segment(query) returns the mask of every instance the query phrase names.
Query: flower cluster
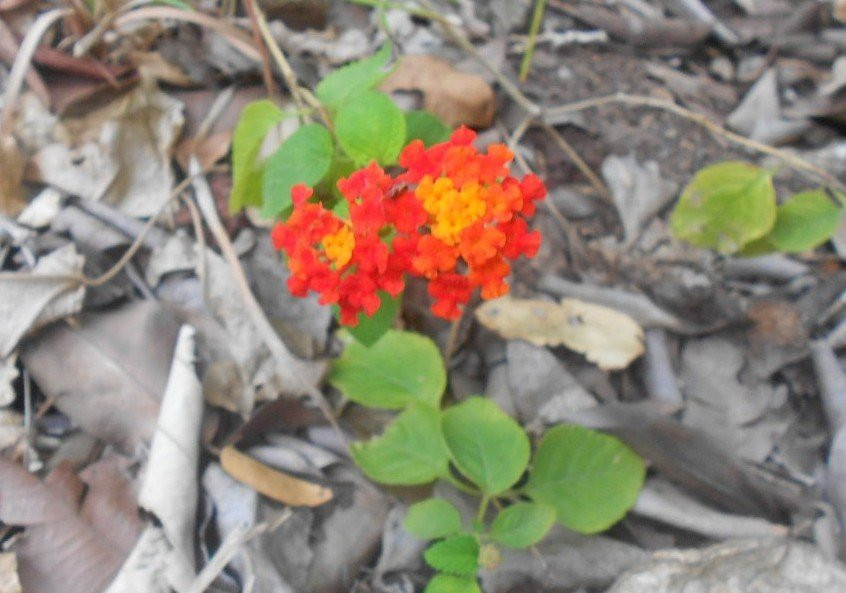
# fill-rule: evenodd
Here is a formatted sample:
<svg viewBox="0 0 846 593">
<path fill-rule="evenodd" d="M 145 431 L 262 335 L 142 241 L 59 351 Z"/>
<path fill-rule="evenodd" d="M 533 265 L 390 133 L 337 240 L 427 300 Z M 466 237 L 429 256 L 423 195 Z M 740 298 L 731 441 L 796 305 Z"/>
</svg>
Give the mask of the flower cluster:
<svg viewBox="0 0 846 593">
<path fill-rule="evenodd" d="M 503 145 L 496 143 L 480 154 L 472 145 L 476 133 L 463 127 L 455 131 L 449 141 L 426 148 L 419 140 L 409 144 L 398 159 L 402 171 L 393 178 L 374 163 L 337 182 L 350 214 L 342 218 L 312 198 L 312 189 L 299 185 L 292 190 L 294 214 L 273 229 L 274 245 L 287 254 L 291 272 L 288 287 L 298 297 L 314 291 L 321 295 L 321 303 L 339 305 L 343 325 L 356 325 L 360 311 L 371 316 L 380 306 L 379 290 L 395 296 L 403 290 L 406 275 L 426 277 L 435 315 L 454 320 L 477 287 L 485 300 L 508 293 L 509 261 L 521 256 L 534 257 L 540 243 L 540 233 L 529 231 L 526 219 L 535 212 L 535 202 L 545 197 L 545 186 L 536 175 L 526 175 L 521 181 L 511 176 L 508 167 L 514 155 Z"/>
</svg>

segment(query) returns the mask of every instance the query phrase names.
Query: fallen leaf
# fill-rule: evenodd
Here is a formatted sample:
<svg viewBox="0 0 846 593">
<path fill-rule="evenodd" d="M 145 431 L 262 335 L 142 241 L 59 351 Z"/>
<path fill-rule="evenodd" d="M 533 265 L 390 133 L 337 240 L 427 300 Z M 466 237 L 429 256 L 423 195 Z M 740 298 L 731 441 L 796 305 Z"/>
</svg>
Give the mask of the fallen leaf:
<svg viewBox="0 0 846 593">
<path fill-rule="evenodd" d="M 75 475 L 68 464 L 59 465 L 43 483 L 16 463 L 0 458 L 0 520 L 10 525 L 26 527 L 25 535 L 17 547 L 20 580 L 27 593 L 89 593 L 105 589 L 133 547 L 140 529 L 132 488 L 123 475 L 116 457 L 109 457 L 90 466 L 79 476 Z"/>
<path fill-rule="evenodd" d="M 0 135 L 0 170 L 4 173 L 0 177 L 0 213 L 4 215 L 14 217 L 26 206 L 21 183 L 25 162 L 14 138 L 9 135 Z"/>
<path fill-rule="evenodd" d="M 183 124 L 182 103 L 158 90 L 154 84 L 144 84 L 81 117 L 63 119 L 53 134 L 53 142 L 44 147 L 33 156 L 34 179 L 86 199 L 103 199 L 118 206 L 127 215 L 142 217 L 154 215 L 169 198 L 173 182 L 171 159 L 174 146 Z"/>
<path fill-rule="evenodd" d="M 18 574 L 18 563 L 15 553 L 11 552 L 0 553 L 0 593 L 22 593 L 22 588 Z"/>
<path fill-rule="evenodd" d="M 202 388 L 194 370 L 195 342 L 195 330 L 186 324 L 180 331 L 175 349 L 168 382 L 163 396 L 156 432 L 153 438 L 143 484 L 139 493 L 139 505 L 154 514 L 160 521 L 174 553 L 180 557 L 190 571 L 194 564 L 194 539 L 198 492 L 197 478 L 203 402 Z"/>
<path fill-rule="evenodd" d="M 79 282 L 71 278 L 65 279 L 61 276 L 72 276 L 81 274 L 84 258 L 78 254 L 73 245 L 69 244 L 54 251 L 40 258 L 32 272 L 10 272 L 0 273 L 0 318 L 2 325 L 0 332 L 0 357 L 8 356 L 27 332 L 53 321 L 78 312 L 81 308 L 86 288 Z"/>
<path fill-rule="evenodd" d="M 304 506 L 313 507 L 321 505 L 332 499 L 333 495 L 331 490 L 325 487 L 287 474 L 267 466 L 229 445 L 222 450 L 220 456 L 220 462 L 225 471 L 238 480 L 252 487 L 262 494 L 280 502 L 293 506 Z"/>
<path fill-rule="evenodd" d="M 216 163 L 227 155 L 231 145 L 232 131 L 226 131 L 199 138 L 188 138 L 178 144 L 175 155 L 183 171 L 187 171 L 190 157 L 195 156 L 204 170 L 210 169 Z"/>
<path fill-rule="evenodd" d="M 166 386 L 167 374 L 179 325 L 173 315 L 152 301 L 140 301 L 110 312 L 85 314 L 76 328 L 63 323 L 52 326 L 28 342 L 20 354 L 24 365 L 40 388 L 73 423 L 92 435 L 129 450 L 150 441 L 158 419 L 159 403 Z"/>
<path fill-rule="evenodd" d="M 404 90 L 418 90 L 424 95 L 424 108 L 438 116 L 450 127 L 456 127 L 463 124 L 471 127 L 482 128 L 490 126 L 494 115 L 494 93 L 489 84 L 479 75 L 465 73 L 457 70 L 449 63 L 439 58 L 427 55 L 406 55 L 399 62 L 396 68 L 380 85 L 380 90 L 388 93 Z"/>
<path fill-rule="evenodd" d="M 602 174 L 611 191 L 612 197 L 623 225 L 627 245 L 631 245 L 637 238 L 643 227 L 671 200 L 676 196 L 677 185 L 663 177 L 655 160 L 639 163 L 633 154 L 624 157 L 609 155 L 602 164 Z"/>
<path fill-rule="evenodd" d="M 481 324 L 508 339 L 522 339 L 539 346 L 554 346 L 563 345 L 574 351 L 584 354 L 588 360 L 595 363 L 603 370 L 617 370 L 625 368 L 644 351 L 642 328 L 629 316 L 611 308 L 574 299 L 563 299 L 560 304 L 545 301 L 505 297 L 482 304 L 476 311 L 476 316 Z"/>
</svg>

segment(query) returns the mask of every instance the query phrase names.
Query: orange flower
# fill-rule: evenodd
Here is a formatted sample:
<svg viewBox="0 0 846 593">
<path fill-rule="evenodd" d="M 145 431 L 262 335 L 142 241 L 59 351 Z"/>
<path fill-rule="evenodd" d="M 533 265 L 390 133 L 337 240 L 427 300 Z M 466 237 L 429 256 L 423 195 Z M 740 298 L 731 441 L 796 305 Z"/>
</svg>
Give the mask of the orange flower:
<svg viewBox="0 0 846 593">
<path fill-rule="evenodd" d="M 406 274 L 427 278 L 435 315 L 449 319 L 457 318 L 477 287 L 484 299 L 496 298 L 509 292 L 506 278 L 510 272 L 509 261 L 521 256 L 534 257 L 540 243 L 540 233 L 530 232 L 525 218 L 534 214 L 536 202 L 546 195 L 544 184 L 536 175 L 527 175 L 521 180 L 511 176 L 508 167 L 514 155 L 506 146 L 496 143 L 480 154 L 473 146 L 475 133 L 464 126 L 453 133 L 449 141 L 425 148 L 421 141 L 410 142 L 398 159 L 403 171 L 393 178 L 374 163 L 338 181 L 337 187 L 348 204 L 349 220 L 343 220 L 319 203 L 311 202 L 312 190 L 301 185 L 292 188 L 293 215 L 273 229 L 273 244 L 287 254 L 291 273 L 288 285 L 293 294 L 304 295 L 311 290 L 321 294 L 321 302 L 339 304 L 342 324 L 355 325 L 361 312 L 371 316 L 381 305 L 378 291 L 383 290 L 394 296 L 404 290 Z"/>
</svg>

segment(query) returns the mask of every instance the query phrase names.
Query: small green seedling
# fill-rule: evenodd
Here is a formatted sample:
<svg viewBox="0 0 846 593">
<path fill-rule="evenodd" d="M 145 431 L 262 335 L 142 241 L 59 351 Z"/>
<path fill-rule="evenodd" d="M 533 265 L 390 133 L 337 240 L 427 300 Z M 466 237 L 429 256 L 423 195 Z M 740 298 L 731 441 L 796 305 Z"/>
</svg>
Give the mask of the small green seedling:
<svg viewBox="0 0 846 593">
<path fill-rule="evenodd" d="M 495 569 L 501 556 L 500 548 L 527 548 L 541 541 L 556 521 L 583 534 L 603 531 L 622 518 L 635 501 L 644 481 L 645 467 L 642 459 L 616 438 L 575 425 L 559 425 L 547 431 L 533 452 L 527 433 L 491 400 L 476 396 L 441 410 L 441 401 L 446 383 L 446 372 L 436 345 L 428 338 L 409 332 L 389 330 L 370 347 L 349 339 L 343 353 L 334 364 L 328 380 L 349 399 L 364 406 L 401 410 L 382 434 L 351 446 L 352 456 L 364 473 L 376 482 L 393 485 L 414 485 L 443 480 L 479 500 L 475 517 L 462 517 L 458 509 L 445 499 L 429 498 L 410 506 L 404 527 L 416 537 L 432 541 L 423 558 L 437 572 L 426 588 L 426 593 L 479 592 L 476 575 L 481 568 Z"/>
<path fill-rule="evenodd" d="M 671 217 L 671 227 L 676 236 L 700 247 L 712 248 L 724 254 L 757 255 L 774 252 L 797 253 L 811 250 L 831 238 L 840 225 L 846 200 L 844 194 L 821 188 L 796 194 L 781 204 L 777 203 L 772 171 L 743 162 L 730 161 L 713 164 L 698 171 L 683 191 Z"/>
</svg>

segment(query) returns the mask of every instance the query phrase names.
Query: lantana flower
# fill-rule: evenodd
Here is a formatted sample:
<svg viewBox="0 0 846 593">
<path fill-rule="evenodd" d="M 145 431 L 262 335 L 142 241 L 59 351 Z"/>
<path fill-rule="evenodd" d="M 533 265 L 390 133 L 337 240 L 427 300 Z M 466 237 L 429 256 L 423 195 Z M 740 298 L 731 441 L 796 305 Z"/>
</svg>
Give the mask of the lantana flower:
<svg viewBox="0 0 846 593">
<path fill-rule="evenodd" d="M 404 288 L 406 274 L 427 279 L 434 315 L 455 320 L 478 287 L 484 300 L 498 297 L 508 293 L 509 261 L 521 256 L 534 257 L 540 244 L 540 233 L 530 230 L 526 219 L 534 214 L 536 201 L 545 198 L 546 188 L 538 176 L 529 174 L 520 180 L 510 175 L 509 165 L 514 156 L 506 146 L 496 143 L 480 154 L 472 145 L 476 134 L 463 126 L 455 131 L 448 141 L 425 148 L 421 140 L 412 141 L 402 152 L 399 159 L 401 170 L 394 178 L 374 163 L 338 181 L 337 186 L 348 205 L 349 216 L 343 219 L 313 199 L 312 190 L 300 184 L 292 189 L 294 209 L 289 219 L 273 228 L 274 246 L 287 254 L 291 275 L 287 284 L 294 295 L 305 296 L 310 290 L 320 294 L 320 303 L 339 305 L 342 324 L 356 326 L 360 312 L 373 316 L 380 306 L 379 290 L 396 297 Z"/>
</svg>

